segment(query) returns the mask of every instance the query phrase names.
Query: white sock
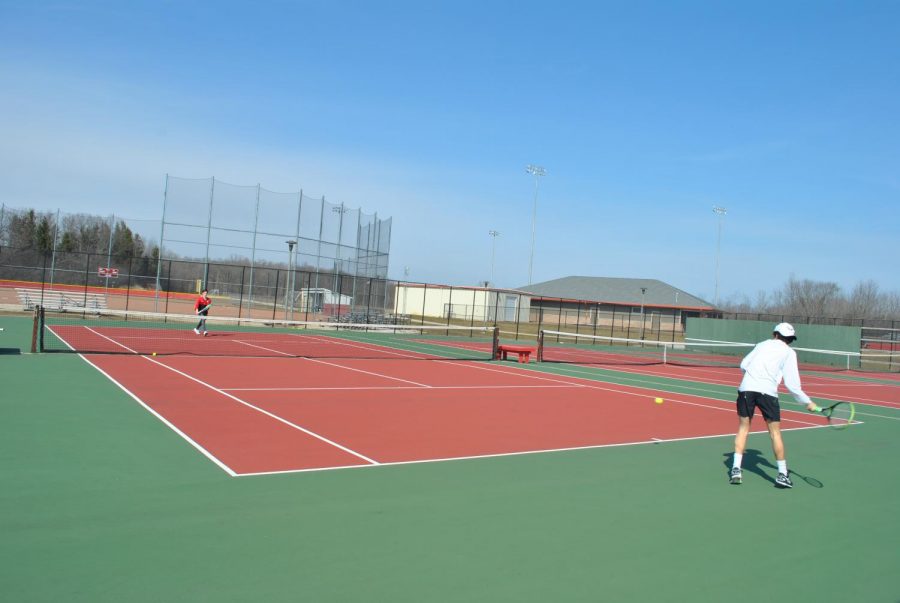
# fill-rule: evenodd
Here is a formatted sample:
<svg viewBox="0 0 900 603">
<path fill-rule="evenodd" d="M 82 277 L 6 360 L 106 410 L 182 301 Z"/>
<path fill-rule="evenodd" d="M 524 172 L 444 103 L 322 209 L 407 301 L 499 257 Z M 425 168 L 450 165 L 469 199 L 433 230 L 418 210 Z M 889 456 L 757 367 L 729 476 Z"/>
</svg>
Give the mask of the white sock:
<svg viewBox="0 0 900 603">
<path fill-rule="evenodd" d="M 778 473 L 787 475 L 788 473 L 787 465 L 786 460 L 777 460 L 777 465 L 778 469 Z"/>
<path fill-rule="evenodd" d="M 734 453 L 733 466 L 735 468 L 741 468 L 742 459 L 743 457 L 743 453 Z"/>
</svg>

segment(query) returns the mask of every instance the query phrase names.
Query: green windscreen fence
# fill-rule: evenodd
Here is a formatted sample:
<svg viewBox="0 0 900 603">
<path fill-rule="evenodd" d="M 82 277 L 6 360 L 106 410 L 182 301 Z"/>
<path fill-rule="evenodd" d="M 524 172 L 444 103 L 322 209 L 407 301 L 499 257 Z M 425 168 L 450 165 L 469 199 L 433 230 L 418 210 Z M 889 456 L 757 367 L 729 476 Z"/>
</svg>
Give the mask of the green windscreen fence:
<svg viewBox="0 0 900 603">
<path fill-rule="evenodd" d="M 792 346 L 797 350 L 799 363 L 804 363 L 832 365 L 842 368 L 859 368 L 859 359 L 861 332 L 860 327 L 801 324 L 794 324 L 797 334 L 797 342 Z M 771 338 L 775 323 L 759 321 L 729 320 L 688 317 L 686 325 L 686 342 L 726 342 L 757 343 L 765 339 Z M 817 353 L 818 350 L 853 353 L 852 357 Z"/>
</svg>

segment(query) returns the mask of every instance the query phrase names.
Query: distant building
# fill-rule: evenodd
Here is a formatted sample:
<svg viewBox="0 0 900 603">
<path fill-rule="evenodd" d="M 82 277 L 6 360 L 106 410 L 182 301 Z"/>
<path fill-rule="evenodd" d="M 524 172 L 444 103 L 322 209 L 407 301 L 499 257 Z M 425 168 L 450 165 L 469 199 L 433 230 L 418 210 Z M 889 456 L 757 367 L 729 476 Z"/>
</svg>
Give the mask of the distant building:
<svg viewBox="0 0 900 603">
<path fill-rule="evenodd" d="M 550 325 L 554 317 L 558 318 L 561 330 L 568 330 L 574 325 L 586 325 L 619 335 L 674 334 L 683 333 L 685 318 L 693 316 L 698 317 L 717 316 L 718 312 L 712 304 L 685 291 L 656 279 L 568 276 L 561 278 L 519 287 L 518 290 L 531 295 L 530 304 L 533 315 L 536 309 L 542 315 L 541 322 Z"/>
<path fill-rule="evenodd" d="M 525 324 L 545 329 L 568 330 L 629 337 L 658 337 L 669 339 L 682 335 L 686 317 L 719 316 L 712 304 L 659 280 L 622 278 L 569 276 L 558 279 L 511 289 L 405 283 L 399 283 L 395 290 L 394 309 L 396 313 L 446 321 L 459 321 Z"/>
</svg>

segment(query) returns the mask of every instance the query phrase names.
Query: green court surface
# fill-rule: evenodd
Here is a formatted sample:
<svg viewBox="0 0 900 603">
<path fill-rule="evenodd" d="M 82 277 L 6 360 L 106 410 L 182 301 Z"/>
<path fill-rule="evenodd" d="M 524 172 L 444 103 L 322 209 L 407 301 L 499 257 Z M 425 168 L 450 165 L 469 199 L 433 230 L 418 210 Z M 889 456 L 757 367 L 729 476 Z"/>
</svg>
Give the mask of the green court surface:
<svg viewBox="0 0 900 603">
<path fill-rule="evenodd" d="M 863 406 L 865 424 L 842 431 L 816 429 L 788 432 L 785 437 L 796 487 L 786 492 L 773 487 L 774 465 L 767 435 L 752 434 L 743 486 L 730 486 L 726 480 L 732 437 L 494 458 L 240 478 L 231 478 L 75 354 L 5 354 L 0 355 L 0 475 L 0 591 L 6 601 L 725 601 L 900 601 L 900 524 L 898 520 L 900 437 L 900 411 Z M 0 349 L 28 348 L 30 320 L 0 316 Z"/>
</svg>

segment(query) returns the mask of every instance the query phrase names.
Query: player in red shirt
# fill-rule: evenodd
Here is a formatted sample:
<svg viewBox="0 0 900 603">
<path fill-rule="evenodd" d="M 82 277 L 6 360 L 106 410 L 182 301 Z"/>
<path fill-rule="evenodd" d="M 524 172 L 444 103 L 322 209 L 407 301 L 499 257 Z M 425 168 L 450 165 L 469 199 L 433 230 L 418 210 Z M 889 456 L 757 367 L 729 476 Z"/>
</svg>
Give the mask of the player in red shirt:
<svg viewBox="0 0 900 603">
<path fill-rule="evenodd" d="M 194 329 L 194 332 L 199 335 L 200 334 L 207 336 L 208 332 L 206 328 L 206 321 L 209 308 L 212 304 L 212 300 L 209 298 L 207 289 L 203 289 L 195 303 L 195 312 L 200 318 L 199 322 Z"/>
</svg>

